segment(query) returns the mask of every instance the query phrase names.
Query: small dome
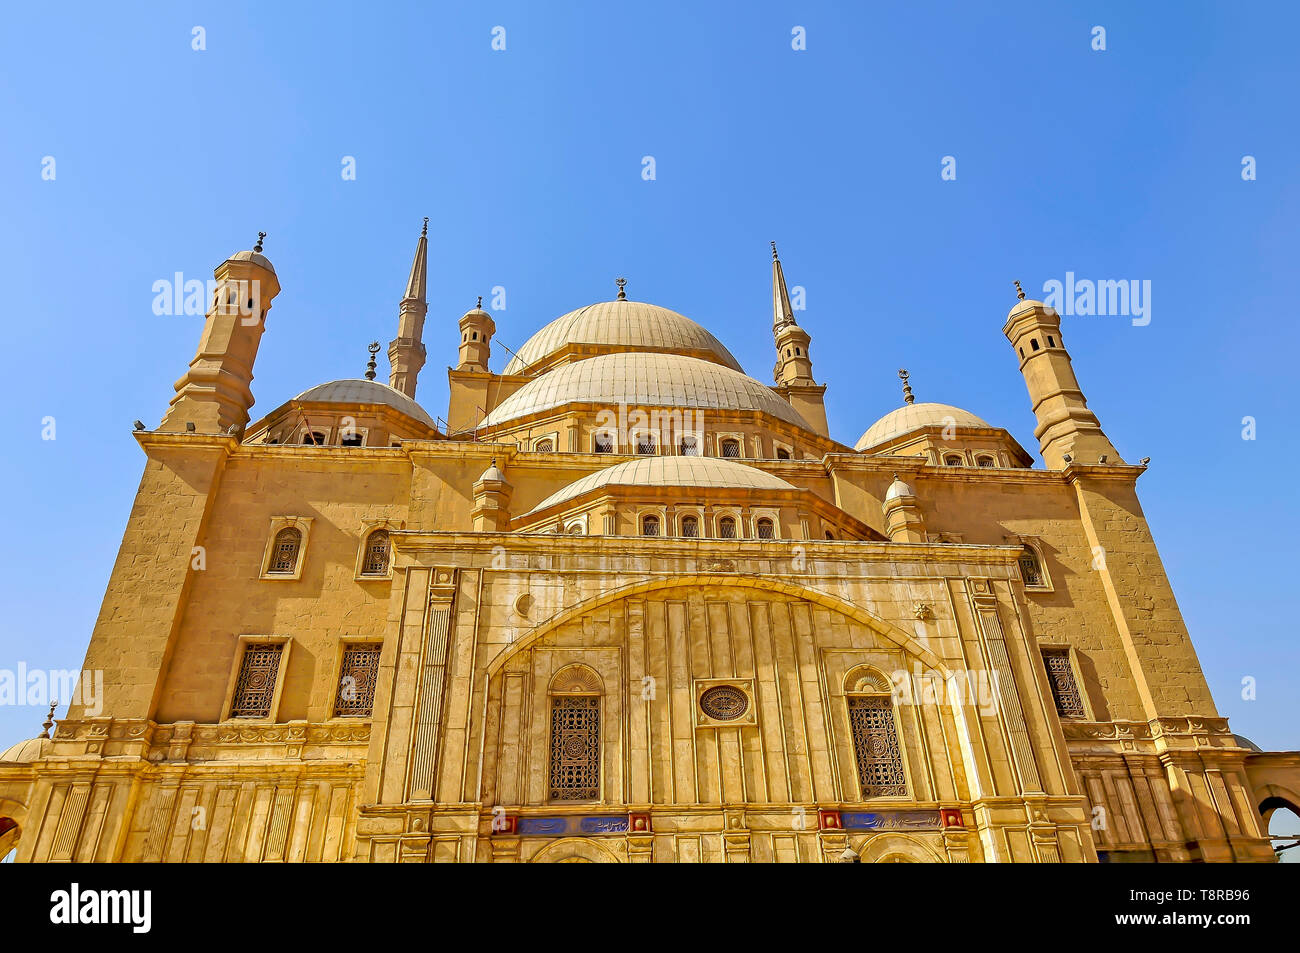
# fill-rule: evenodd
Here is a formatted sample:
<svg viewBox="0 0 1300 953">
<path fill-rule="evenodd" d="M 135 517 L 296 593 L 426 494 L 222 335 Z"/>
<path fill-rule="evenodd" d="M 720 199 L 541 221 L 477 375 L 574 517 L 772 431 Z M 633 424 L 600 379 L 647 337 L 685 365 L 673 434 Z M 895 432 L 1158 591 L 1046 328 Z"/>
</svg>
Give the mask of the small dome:
<svg viewBox="0 0 1300 953">
<path fill-rule="evenodd" d="M 530 512 L 537 512 L 571 500 L 597 488 L 609 486 L 631 486 L 688 488 L 732 488 L 748 490 L 793 490 L 798 488 L 786 481 L 757 468 L 728 459 L 693 456 L 653 456 L 621 463 L 595 472 L 567 486 L 535 506 Z"/>
<path fill-rule="evenodd" d="M 294 400 L 347 404 L 379 404 L 391 407 L 435 430 L 437 426 L 433 418 L 414 400 L 386 384 L 364 379 L 344 379 L 317 385 L 297 395 Z"/>
<path fill-rule="evenodd" d="M 668 408 L 685 411 L 708 410 L 759 410 L 809 432 L 812 428 L 797 411 L 768 387 L 734 369 L 689 356 L 640 352 L 617 352 L 562 365 L 530 381 L 496 407 L 483 421 L 483 426 L 492 427 L 542 411 L 577 402 L 645 408 Z"/>
<path fill-rule="evenodd" d="M 1020 313 L 1031 309 L 1035 307 L 1046 311 L 1055 313 L 1055 310 L 1041 301 L 1033 299 L 1024 299 L 1017 302 L 1008 313 L 1008 320 Z"/>
<path fill-rule="evenodd" d="M 30 763 L 41 759 L 47 754 L 52 743 L 50 738 L 38 737 L 18 742 L 0 754 L 0 762 L 19 763 Z"/>
<path fill-rule="evenodd" d="M 887 501 L 902 497 L 914 497 L 915 493 L 911 486 L 904 482 L 895 475 L 893 481 L 888 488 L 885 499 Z"/>
<path fill-rule="evenodd" d="M 719 340 L 695 321 L 669 309 L 639 301 L 615 300 L 592 304 L 559 317 L 540 329 L 521 347 L 505 369 L 505 374 L 523 374 L 530 367 L 570 345 L 589 345 L 649 351 L 691 351 L 737 371 L 744 370 Z"/>
<path fill-rule="evenodd" d="M 903 435 L 925 427 L 954 425 L 959 428 L 992 429 L 989 423 L 958 407 L 937 403 L 916 403 L 905 405 L 882 417 L 865 432 L 854 447 L 858 451 L 866 451 Z"/>
<path fill-rule="evenodd" d="M 495 459 L 483 473 L 476 482 L 496 481 L 505 483 L 509 482 L 502 471 L 498 468 L 495 461 Z"/>
<path fill-rule="evenodd" d="M 262 267 L 275 274 L 275 270 L 272 264 L 268 258 L 259 252 L 248 250 L 243 250 L 231 255 L 228 260 L 233 261 L 250 261 Z"/>
</svg>

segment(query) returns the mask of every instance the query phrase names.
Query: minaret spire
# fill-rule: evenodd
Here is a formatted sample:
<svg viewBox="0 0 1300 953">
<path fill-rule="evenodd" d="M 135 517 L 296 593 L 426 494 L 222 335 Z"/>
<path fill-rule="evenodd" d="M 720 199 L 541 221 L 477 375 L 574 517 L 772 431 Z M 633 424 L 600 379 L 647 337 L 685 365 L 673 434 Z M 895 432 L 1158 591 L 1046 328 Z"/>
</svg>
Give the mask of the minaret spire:
<svg viewBox="0 0 1300 953">
<path fill-rule="evenodd" d="M 415 395 L 418 375 L 425 362 L 426 351 L 422 339 L 423 324 L 427 311 L 428 244 L 427 239 L 428 217 L 425 217 L 404 296 L 400 304 L 398 336 L 389 345 L 388 354 L 390 362 L 390 385 L 412 399 Z"/>
<path fill-rule="evenodd" d="M 771 242 L 773 263 L 773 331 L 775 335 L 783 326 L 796 324 L 782 267 L 778 255 L 775 241 Z"/>
</svg>

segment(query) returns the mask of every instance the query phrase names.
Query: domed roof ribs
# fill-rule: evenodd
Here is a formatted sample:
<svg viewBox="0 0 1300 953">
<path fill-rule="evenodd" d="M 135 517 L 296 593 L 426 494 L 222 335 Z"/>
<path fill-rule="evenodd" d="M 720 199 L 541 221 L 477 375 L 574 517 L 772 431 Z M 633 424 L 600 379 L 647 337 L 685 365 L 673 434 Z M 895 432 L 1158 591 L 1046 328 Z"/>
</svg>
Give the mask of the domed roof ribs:
<svg viewBox="0 0 1300 953">
<path fill-rule="evenodd" d="M 411 398 L 415 397 L 418 374 L 425 362 L 426 351 L 422 341 L 423 324 L 427 310 L 426 298 L 428 266 L 427 217 L 425 217 L 404 296 L 399 307 L 399 321 L 398 336 L 389 344 L 388 353 L 390 364 L 390 386 Z"/>
<path fill-rule="evenodd" d="M 782 267 L 779 259 L 775 241 L 771 242 L 773 258 L 772 262 L 773 274 L 772 280 L 773 288 L 773 334 L 777 334 L 782 327 L 796 324 Z"/>
</svg>

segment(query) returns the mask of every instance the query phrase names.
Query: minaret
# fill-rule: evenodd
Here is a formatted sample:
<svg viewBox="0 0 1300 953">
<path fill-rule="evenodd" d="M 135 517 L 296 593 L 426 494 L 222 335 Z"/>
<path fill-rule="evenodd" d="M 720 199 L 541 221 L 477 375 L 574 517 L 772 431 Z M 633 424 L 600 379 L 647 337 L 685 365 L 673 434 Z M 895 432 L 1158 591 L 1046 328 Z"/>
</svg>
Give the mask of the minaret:
<svg viewBox="0 0 1300 953">
<path fill-rule="evenodd" d="M 811 359 L 809 353 L 810 336 L 796 323 L 776 245 L 772 242 L 773 331 L 777 353 L 777 360 L 774 370 L 775 390 L 794 407 L 813 429 L 824 436 L 829 436 L 824 404 L 825 385 L 819 385 L 813 380 Z"/>
<path fill-rule="evenodd" d="M 776 243 L 772 241 L 773 297 L 773 331 L 777 353 L 775 372 L 776 383 L 780 385 L 796 384 L 803 385 L 814 385 L 811 361 L 808 349 L 810 337 L 795 321 L 781 264 L 777 255 Z"/>
<path fill-rule="evenodd" d="M 195 358 L 190 363 L 187 373 L 174 384 L 176 392 L 158 429 L 180 433 L 191 428 L 200 433 L 222 433 L 243 427 L 251 419 L 248 411 L 255 402 L 250 387 L 253 376 L 253 366 L 271 302 L 280 289 L 273 265 L 262 253 L 263 231 L 253 249 L 237 252 L 213 271 L 219 288 L 208 311 Z"/>
<path fill-rule="evenodd" d="M 459 347 L 459 363 L 456 370 L 466 370 L 487 372 L 490 353 L 490 340 L 496 329 L 495 324 L 490 314 L 482 309 L 482 297 L 479 296 L 477 306 L 464 314 L 458 323 L 462 337 Z"/>
<path fill-rule="evenodd" d="M 425 362 L 426 350 L 422 340 L 423 323 L 428 309 L 426 300 L 428 265 L 427 236 L 428 217 L 425 218 L 404 296 L 400 304 L 398 336 L 389 345 L 388 354 L 390 365 L 390 385 L 411 398 L 415 397 L 418 375 Z"/>
<path fill-rule="evenodd" d="M 1072 368 L 1071 360 L 1061 338 L 1059 314 L 1041 301 L 1027 300 L 1017 280 L 1018 304 L 1009 312 L 1003 331 L 1017 353 L 1037 420 L 1035 431 L 1046 466 L 1050 469 L 1061 469 L 1071 463 L 1083 465 L 1122 464 L 1122 460 L 1102 430 L 1096 416 L 1088 407 Z"/>
</svg>

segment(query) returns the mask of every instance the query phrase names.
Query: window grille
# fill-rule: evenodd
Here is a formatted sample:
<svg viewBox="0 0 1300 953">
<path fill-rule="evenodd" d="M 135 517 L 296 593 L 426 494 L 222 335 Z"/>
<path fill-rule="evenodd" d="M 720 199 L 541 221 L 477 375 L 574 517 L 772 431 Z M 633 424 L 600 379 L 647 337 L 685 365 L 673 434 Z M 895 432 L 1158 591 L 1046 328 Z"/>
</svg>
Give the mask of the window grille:
<svg viewBox="0 0 1300 953">
<path fill-rule="evenodd" d="M 683 518 L 682 523 L 682 536 L 688 538 L 698 538 L 699 534 L 699 528 L 698 519 L 693 516 L 688 516 Z"/>
<path fill-rule="evenodd" d="M 361 433 L 353 431 L 343 433 L 340 439 L 340 445 L 344 447 L 360 447 L 364 446 L 364 437 Z"/>
<path fill-rule="evenodd" d="M 656 452 L 656 442 L 653 434 L 640 434 L 637 438 L 637 453 L 643 455 L 654 455 Z"/>
<path fill-rule="evenodd" d="M 385 576 L 388 572 L 390 553 L 390 541 L 388 532 L 381 529 L 371 533 L 367 541 L 362 570 L 362 575 L 370 575 Z"/>
<path fill-rule="evenodd" d="M 334 712 L 335 717 L 367 717 L 372 714 L 381 647 L 377 644 L 345 644 L 343 652 L 339 683 Z"/>
<path fill-rule="evenodd" d="M 1072 718 L 1086 718 L 1082 696 L 1078 688 L 1070 658 L 1069 649 L 1044 649 L 1043 657 L 1057 710 L 1061 717 Z"/>
<path fill-rule="evenodd" d="M 892 698 L 886 694 L 848 697 L 848 709 L 861 792 L 863 799 L 886 796 L 907 796 L 907 787 L 894 718 Z"/>
<path fill-rule="evenodd" d="M 283 644 L 250 644 L 245 647 L 231 705 L 230 716 L 238 718 L 270 717 L 283 649 Z"/>
<path fill-rule="evenodd" d="M 607 433 L 598 433 L 594 435 L 593 444 L 593 448 L 595 453 L 614 453 L 614 444 L 613 437 Z"/>
<path fill-rule="evenodd" d="M 659 520 L 657 516 L 649 515 L 642 518 L 642 536 L 659 536 Z"/>
<path fill-rule="evenodd" d="M 534 448 L 535 452 L 550 453 L 554 451 L 554 446 L 552 440 L 548 439 L 542 439 L 537 442 Z"/>
<path fill-rule="evenodd" d="M 290 527 L 281 530 L 275 535 L 269 573 L 278 573 L 291 574 L 296 571 L 302 538 L 302 534 L 298 529 Z"/>
<path fill-rule="evenodd" d="M 730 517 L 724 517 L 719 522 L 719 537 L 723 539 L 732 539 L 736 538 L 736 524 L 734 519 Z"/>
<path fill-rule="evenodd" d="M 1019 567 L 1025 586 L 1042 586 L 1044 582 L 1037 555 L 1031 547 L 1025 545 L 1019 558 Z"/>
<path fill-rule="evenodd" d="M 944 462 L 946 466 L 955 467 L 963 466 L 963 459 L 958 455 L 949 455 L 944 458 Z"/>
<path fill-rule="evenodd" d="M 757 529 L 757 537 L 760 539 L 774 539 L 774 524 L 772 520 L 767 518 L 762 518 L 757 521 L 756 527 Z"/>
<path fill-rule="evenodd" d="M 738 440 L 732 439 L 722 440 L 721 447 L 721 456 L 725 458 L 740 458 L 740 444 Z"/>
<path fill-rule="evenodd" d="M 559 696 L 552 699 L 549 787 L 551 800 L 565 801 L 594 800 L 599 797 L 599 769 L 600 761 L 599 738 L 599 696 Z"/>
<path fill-rule="evenodd" d="M 679 449 L 680 456 L 695 456 L 699 455 L 699 447 L 698 440 L 694 435 L 683 436 L 680 442 Z"/>
</svg>

